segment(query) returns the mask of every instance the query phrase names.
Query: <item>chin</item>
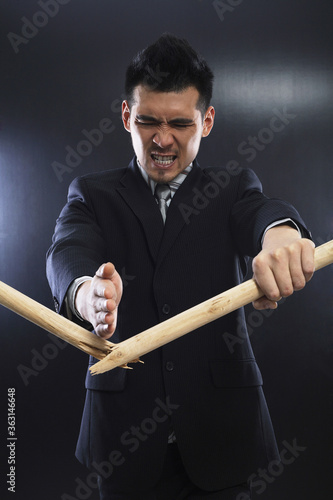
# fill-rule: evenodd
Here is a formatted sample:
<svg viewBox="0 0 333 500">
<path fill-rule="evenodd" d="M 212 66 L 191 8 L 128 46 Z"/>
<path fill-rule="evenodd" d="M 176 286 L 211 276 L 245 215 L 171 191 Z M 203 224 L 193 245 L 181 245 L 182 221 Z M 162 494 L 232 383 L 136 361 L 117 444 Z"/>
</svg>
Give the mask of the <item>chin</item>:
<svg viewBox="0 0 333 500">
<path fill-rule="evenodd" d="M 154 172 L 152 176 L 151 174 L 150 176 L 154 181 L 161 183 L 162 182 L 166 183 L 171 181 L 177 176 L 179 172 L 165 171 L 157 171 L 159 172 Z"/>
</svg>

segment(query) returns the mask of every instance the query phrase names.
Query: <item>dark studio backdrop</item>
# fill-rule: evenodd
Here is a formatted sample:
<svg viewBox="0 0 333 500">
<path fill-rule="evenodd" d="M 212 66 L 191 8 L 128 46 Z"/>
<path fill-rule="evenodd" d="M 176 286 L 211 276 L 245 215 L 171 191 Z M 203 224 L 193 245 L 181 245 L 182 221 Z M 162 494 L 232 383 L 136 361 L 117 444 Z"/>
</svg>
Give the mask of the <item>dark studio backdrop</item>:
<svg viewBox="0 0 333 500">
<path fill-rule="evenodd" d="M 1 0 L 0 213 L 0 280 L 53 309 L 53 303 L 45 275 L 45 254 L 50 244 L 56 218 L 65 202 L 69 183 L 78 175 L 127 165 L 132 156 L 130 137 L 123 129 L 120 114 L 125 69 L 133 54 L 156 39 L 165 30 L 184 37 L 208 60 L 216 75 L 214 101 L 217 115 L 213 133 L 202 142 L 199 159 L 202 165 L 218 165 L 233 161 L 253 169 L 261 179 L 267 195 L 284 198 L 296 206 L 310 228 L 317 246 L 333 238 L 332 186 L 333 182 L 333 93 L 332 33 L 333 9 L 331 0 L 181 0 L 156 1 L 70 0 Z M 271 464 L 266 472 L 254 471 L 254 498 L 262 500 L 327 500 L 332 494 L 332 424 L 333 270 L 331 266 L 318 272 L 306 289 L 293 295 L 269 316 L 246 307 L 250 335 L 264 378 L 264 387 L 276 432 L 278 444 L 286 459 L 283 465 Z M 84 399 L 84 384 L 87 356 L 73 347 L 57 342 L 54 337 L 0 306 L 1 400 L 1 498 L 23 500 L 59 500 L 63 498 L 96 498 L 96 490 L 85 486 L 75 492 L 79 477 L 87 485 L 87 471 L 75 460 L 74 453 Z M 16 410 L 16 450 L 7 447 L 7 388 L 15 388 Z M 8 492 L 9 459 L 15 453 L 16 493 Z M 91 130 L 102 126 L 104 130 L 95 144 L 81 142 Z"/>
</svg>

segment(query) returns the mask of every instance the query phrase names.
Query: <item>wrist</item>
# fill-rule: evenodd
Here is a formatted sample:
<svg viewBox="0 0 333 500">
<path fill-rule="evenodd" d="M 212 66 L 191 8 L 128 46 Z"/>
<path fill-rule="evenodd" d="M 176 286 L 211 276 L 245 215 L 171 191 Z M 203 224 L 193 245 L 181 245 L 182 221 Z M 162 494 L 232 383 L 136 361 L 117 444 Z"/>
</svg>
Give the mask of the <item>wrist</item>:
<svg viewBox="0 0 333 500">
<path fill-rule="evenodd" d="M 85 308 L 87 297 L 89 291 L 92 278 L 85 278 L 76 283 L 76 286 L 73 297 L 73 302 L 74 312 L 77 317 L 82 320 L 89 321 L 86 314 Z"/>
<path fill-rule="evenodd" d="M 291 243 L 302 238 L 298 230 L 292 226 L 283 224 L 283 225 L 276 226 L 269 229 L 266 232 L 263 240 L 262 247 L 263 250 L 268 248 L 277 244 L 280 246 Z"/>
</svg>

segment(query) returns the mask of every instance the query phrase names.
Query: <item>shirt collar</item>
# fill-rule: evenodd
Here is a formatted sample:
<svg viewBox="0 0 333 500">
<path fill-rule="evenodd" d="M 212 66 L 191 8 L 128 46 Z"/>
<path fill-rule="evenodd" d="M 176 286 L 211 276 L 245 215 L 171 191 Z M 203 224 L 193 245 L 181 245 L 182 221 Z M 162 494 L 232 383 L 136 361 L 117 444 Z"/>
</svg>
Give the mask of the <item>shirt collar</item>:
<svg viewBox="0 0 333 500">
<path fill-rule="evenodd" d="M 184 181 L 191 170 L 192 170 L 193 166 L 193 162 L 191 162 L 188 166 L 171 181 L 168 183 L 170 187 L 171 193 L 171 198 L 173 197 L 176 191 Z M 140 163 L 138 159 L 137 160 L 137 164 L 142 175 L 145 181 L 146 181 L 152 192 L 152 194 L 154 194 L 156 185 L 157 184 L 154 180 L 149 177 L 147 173 L 143 168 Z"/>
</svg>

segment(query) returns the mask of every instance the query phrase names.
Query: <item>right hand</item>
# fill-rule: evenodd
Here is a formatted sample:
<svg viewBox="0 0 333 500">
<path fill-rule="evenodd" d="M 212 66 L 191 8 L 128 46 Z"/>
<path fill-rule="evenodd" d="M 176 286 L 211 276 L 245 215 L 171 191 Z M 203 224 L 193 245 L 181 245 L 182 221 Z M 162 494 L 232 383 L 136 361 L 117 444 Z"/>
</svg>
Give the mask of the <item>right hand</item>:
<svg viewBox="0 0 333 500">
<path fill-rule="evenodd" d="M 75 306 L 77 310 L 84 319 L 92 324 L 97 335 L 106 339 L 110 338 L 116 329 L 117 319 L 117 311 L 122 295 L 123 287 L 121 278 L 112 263 L 108 262 L 100 266 L 93 279 L 85 282 L 78 288 L 75 299 Z"/>
</svg>

